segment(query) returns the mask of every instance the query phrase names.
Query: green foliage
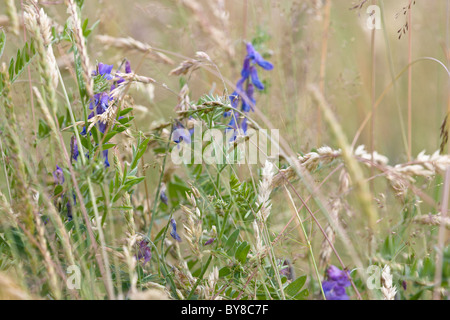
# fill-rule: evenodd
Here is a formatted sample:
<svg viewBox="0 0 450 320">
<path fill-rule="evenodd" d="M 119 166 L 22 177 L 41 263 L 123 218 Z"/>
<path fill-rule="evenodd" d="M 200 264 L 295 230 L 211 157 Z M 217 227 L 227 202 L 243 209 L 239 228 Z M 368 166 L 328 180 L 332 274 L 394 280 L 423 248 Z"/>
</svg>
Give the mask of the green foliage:
<svg viewBox="0 0 450 320">
<path fill-rule="evenodd" d="M 29 46 L 28 41 L 23 48 L 18 50 L 16 55 L 16 59 L 11 58 L 8 69 L 9 77 L 11 83 L 13 83 L 20 75 L 23 71 L 29 64 L 36 54 L 36 50 L 35 50 L 33 42 Z M 4 36 L 0 38 L 0 52 L 2 53 L 4 48 L 5 40 Z M 3 90 L 3 81 L 1 73 L 0 75 L 0 95 Z"/>
<path fill-rule="evenodd" d="M 6 43 L 6 35 L 3 30 L 1 30 L 0 37 L 0 58 L 2 57 L 3 53 Z"/>
</svg>

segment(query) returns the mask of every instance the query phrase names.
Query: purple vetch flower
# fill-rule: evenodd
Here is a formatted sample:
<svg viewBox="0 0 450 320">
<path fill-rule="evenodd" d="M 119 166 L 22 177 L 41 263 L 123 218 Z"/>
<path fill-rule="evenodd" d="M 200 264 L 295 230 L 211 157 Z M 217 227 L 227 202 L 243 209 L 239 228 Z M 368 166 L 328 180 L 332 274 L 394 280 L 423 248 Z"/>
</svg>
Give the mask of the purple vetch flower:
<svg viewBox="0 0 450 320">
<path fill-rule="evenodd" d="M 264 85 L 260 80 L 258 74 L 257 66 L 258 66 L 266 70 L 272 70 L 273 66 L 271 63 L 263 59 L 261 55 L 256 51 L 251 43 L 246 43 L 247 50 L 247 54 L 244 60 L 243 67 L 241 71 L 241 79 L 239 79 L 236 85 L 236 89 L 229 97 L 232 108 L 237 109 L 239 101 L 242 101 L 241 110 L 246 113 L 253 111 L 256 101 L 254 97 L 254 90 L 255 86 L 259 90 L 264 90 Z M 227 130 L 235 129 L 233 130 L 242 129 L 245 135 L 248 127 L 246 118 L 242 119 L 240 124 L 237 120 L 236 114 L 231 110 L 224 113 L 224 117 L 232 116 Z"/>
<path fill-rule="evenodd" d="M 72 204 L 70 200 L 68 199 L 66 204 L 67 212 L 67 216 L 69 221 L 71 221 L 73 217 L 72 214 Z"/>
<path fill-rule="evenodd" d="M 79 157 L 79 152 L 76 137 L 73 135 L 71 138 L 70 146 L 71 150 L 71 158 L 76 161 L 77 161 L 78 155 Z"/>
<path fill-rule="evenodd" d="M 350 300 L 347 294 L 345 288 L 351 285 L 349 278 L 350 277 L 348 271 L 343 271 L 336 267 L 332 265 L 327 270 L 327 280 L 322 282 L 322 286 L 325 296 L 327 300 Z"/>
<path fill-rule="evenodd" d="M 284 259 L 286 260 L 280 261 L 280 266 L 281 270 L 279 272 L 280 275 L 285 276 L 288 280 L 292 280 L 295 278 L 295 274 L 294 269 L 289 259 Z"/>
<path fill-rule="evenodd" d="M 160 196 L 160 200 L 166 205 L 168 205 L 168 198 L 165 192 L 163 191 L 161 191 Z"/>
<path fill-rule="evenodd" d="M 177 144 L 183 141 L 189 144 L 190 142 L 191 144 L 191 134 L 178 120 L 177 122 L 174 126 L 174 129 L 172 133 L 172 140 Z"/>
<path fill-rule="evenodd" d="M 407 283 L 404 279 L 402 282 L 402 286 L 405 291 L 407 290 Z"/>
<path fill-rule="evenodd" d="M 113 65 L 109 65 L 101 63 L 98 63 L 97 70 L 92 73 L 93 76 L 100 75 L 102 75 L 105 79 L 110 80 L 114 79 L 113 78 L 113 76 L 111 74 L 113 67 Z"/>
<path fill-rule="evenodd" d="M 131 65 L 129 61 L 127 60 L 126 59 L 125 68 L 125 73 L 130 73 L 132 72 L 131 67 Z"/>
<path fill-rule="evenodd" d="M 147 240 L 143 240 L 139 242 L 139 247 L 138 251 L 137 258 L 138 261 L 144 258 L 144 262 L 143 265 L 144 267 L 146 263 L 149 262 L 152 256 L 151 249 L 148 245 L 148 241 Z"/>
<path fill-rule="evenodd" d="M 172 218 L 170 221 L 170 222 L 172 229 L 170 233 L 170 234 L 176 241 L 180 242 L 182 241 L 181 238 L 178 234 L 176 230 L 176 221 Z"/>
<path fill-rule="evenodd" d="M 110 150 L 106 149 L 108 150 L 103 150 L 103 151 L 104 163 L 105 167 L 110 167 L 110 164 L 108 160 L 108 151 Z"/>
<path fill-rule="evenodd" d="M 208 240 L 204 243 L 204 247 L 205 246 L 212 244 L 215 240 L 215 238 L 212 238 Z"/>
<path fill-rule="evenodd" d="M 126 60 L 125 65 L 125 73 L 132 73 L 130 61 Z M 116 76 L 119 80 L 116 81 L 117 85 L 118 85 L 124 82 L 125 80 L 121 77 L 117 75 Z M 116 88 L 116 85 L 114 85 L 111 87 L 111 91 Z"/>
<path fill-rule="evenodd" d="M 264 85 L 262 83 L 259 79 L 256 67 L 255 66 L 251 66 L 253 67 L 250 67 L 250 73 L 251 79 L 256 88 L 260 89 L 258 90 L 262 90 L 264 89 Z"/>
<path fill-rule="evenodd" d="M 166 205 L 168 205 L 168 198 L 166 194 L 166 187 L 165 183 L 162 183 L 161 185 L 160 196 L 160 200 Z"/>
<path fill-rule="evenodd" d="M 62 168 L 61 168 L 57 165 L 56 164 L 56 169 L 57 170 L 53 171 L 53 176 L 55 184 L 61 185 L 63 184 L 65 180 L 64 175 Z"/>
<path fill-rule="evenodd" d="M 254 85 L 250 83 L 249 83 L 245 92 L 247 97 L 250 102 L 249 104 L 248 101 L 244 100 L 242 102 L 242 111 L 246 112 L 253 111 L 254 111 L 253 105 L 255 105 L 254 90 Z"/>
<path fill-rule="evenodd" d="M 247 50 L 247 57 L 253 62 L 257 64 L 261 67 L 266 70 L 271 70 L 273 69 L 273 65 L 269 62 L 263 59 L 261 55 L 254 49 L 253 45 L 249 42 L 246 44 Z"/>
</svg>

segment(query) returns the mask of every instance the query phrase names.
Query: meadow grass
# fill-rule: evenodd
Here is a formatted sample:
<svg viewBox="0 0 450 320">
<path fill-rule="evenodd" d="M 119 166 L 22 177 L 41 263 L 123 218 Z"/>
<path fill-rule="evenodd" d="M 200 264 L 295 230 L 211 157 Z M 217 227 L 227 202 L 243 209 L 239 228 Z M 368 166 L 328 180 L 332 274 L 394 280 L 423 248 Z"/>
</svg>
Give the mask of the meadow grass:
<svg viewBox="0 0 450 320">
<path fill-rule="evenodd" d="M 312 0 L 296 1 L 225 1 L 221 0 L 95 1 L 71 0 L 49 2 L 29 0 L 5 0 L 0 13 L 0 97 L 2 116 L 0 122 L 0 299 L 94 299 L 303 300 L 324 299 L 445 300 L 449 298 L 450 259 L 448 206 L 450 187 L 450 157 L 447 146 L 450 105 L 450 1 L 377 0 L 353 1 Z M 175 155 L 190 152 L 189 160 L 201 159 L 178 164 Z M 257 152 L 258 162 L 250 161 Z"/>
</svg>

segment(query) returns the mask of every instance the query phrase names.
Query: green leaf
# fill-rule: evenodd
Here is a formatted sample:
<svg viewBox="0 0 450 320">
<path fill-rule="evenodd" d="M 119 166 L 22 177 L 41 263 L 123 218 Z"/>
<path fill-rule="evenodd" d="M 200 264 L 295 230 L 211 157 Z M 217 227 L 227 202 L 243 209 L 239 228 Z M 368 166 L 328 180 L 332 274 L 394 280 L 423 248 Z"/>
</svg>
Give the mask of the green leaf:
<svg viewBox="0 0 450 320">
<path fill-rule="evenodd" d="M 224 267 L 220 269 L 219 272 L 219 277 L 224 277 L 231 273 L 231 271 L 229 267 Z"/>
<path fill-rule="evenodd" d="M 232 248 L 234 245 L 239 235 L 240 230 L 238 229 L 231 234 L 227 241 L 225 245 L 228 248 Z"/>
<path fill-rule="evenodd" d="M 303 290 L 294 297 L 295 300 L 303 300 L 307 297 L 309 296 L 309 292 L 308 289 L 305 289 Z"/>
<path fill-rule="evenodd" d="M 12 79 L 13 79 L 14 75 L 14 67 L 15 63 L 14 62 L 14 58 L 11 58 L 8 71 L 9 73 L 9 78 Z"/>
<path fill-rule="evenodd" d="M 105 150 L 109 149 L 115 146 L 117 144 L 111 143 L 105 143 L 102 145 L 102 149 Z"/>
<path fill-rule="evenodd" d="M 292 297 L 296 296 L 297 294 L 301 289 L 305 283 L 306 281 L 306 275 L 298 278 L 287 286 L 284 290 L 285 294 Z"/>
<path fill-rule="evenodd" d="M 0 59 L 2 55 L 5 47 L 6 41 L 6 35 L 3 30 L 1 30 L 0 37 Z"/>
<path fill-rule="evenodd" d="M 63 189 L 64 188 L 60 185 L 59 185 L 55 187 L 54 191 L 54 195 L 57 196 L 62 193 Z"/>
<path fill-rule="evenodd" d="M 235 255 L 236 259 L 242 263 L 243 264 L 246 262 L 248 253 L 250 249 L 250 244 L 249 246 L 245 240 L 238 248 L 236 251 Z"/>
<path fill-rule="evenodd" d="M 119 116 L 123 116 L 127 114 L 133 110 L 133 108 L 126 108 L 122 110 L 121 110 L 119 114 Z"/>
</svg>

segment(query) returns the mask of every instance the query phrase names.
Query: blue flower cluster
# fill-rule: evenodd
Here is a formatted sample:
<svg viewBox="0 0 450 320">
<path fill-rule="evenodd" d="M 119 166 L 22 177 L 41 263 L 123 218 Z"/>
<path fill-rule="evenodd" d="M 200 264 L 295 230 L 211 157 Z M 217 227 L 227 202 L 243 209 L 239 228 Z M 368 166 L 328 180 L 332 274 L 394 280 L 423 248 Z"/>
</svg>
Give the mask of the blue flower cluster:
<svg viewBox="0 0 450 320">
<path fill-rule="evenodd" d="M 116 83 L 112 85 L 109 92 L 100 92 L 95 94 L 90 103 L 89 109 L 93 111 L 89 114 L 88 119 L 90 119 L 96 115 L 100 115 L 106 111 L 113 100 L 114 99 L 110 96 L 110 92 L 115 89 L 117 85 L 118 85 L 124 81 L 124 79 L 120 78 Z M 100 76 L 104 79 L 109 81 L 114 79 L 114 76 L 110 73 L 112 73 L 113 65 L 109 65 L 101 63 L 98 63 L 97 70 L 93 71 L 92 76 Z M 107 125 L 108 124 L 100 122 L 97 124 L 100 132 L 105 133 Z M 110 165 L 108 161 L 108 150 L 103 150 L 103 156 L 105 160 L 105 166 L 109 167 Z M 77 160 L 78 154 L 78 149 L 75 142 L 74 146 L 76 147 L 76 153 L 74 153 L 74 148 L 72 145 L 72 155 L 74 160 Z M 131 73 L 131 67 L 129 61 L 126 61 L 125 66 L 125 73 Z M 83 127 L 81 134 L 86 136 L 86 127 Z"/>
<path fill-rule="evenodd" d="M 147 245 L 149 244 L 147 240 L 143 240 L 139 242 L 139 247 L 137 255 L 137 257 L 136 257 L 138 261 L 144 258 L 144 261 L 143 266 L 145 266 L 145 264 L 151 260 L 152 255 L 151 248 Z"/>
<path fill-rule="evenodd" d="M 345 288 L 350 286 L 350 277 L 348 271 L 341 271 L 338 267 L 331 265 L 327 270 L 327 280 L 322 282 L 322 286 L 325 296 L 327 300 L 350 300 L 347 294 Z"/>
<path fill-rule="evenodd" d="M 246 113 L 254 110 L 253 106 L 254 106 L 256 102 L 254 95 L 255 87 L 259 90 L 263 90 L 264 86 L 258 76 L 257 66 L 258 66 L 266 70 L 272 70 L 273 66 L 271 63 L 263 59 L 260 53 L 256 51 L 251 43 L 247 43 L 246 46 L 247 50 L 247 54 L 244 60 L 243 67 L 241 73 L 241 78 L 236 85 L 236 89 L 229 97 L 231 105 L 236 110 L 240 101 L 242 102 L 241 110 Z M 227 117 L 231 116 L 228 130 L 234 129 L 235 130 L 241 129 L 246 134 L 248 126 L 246 117 L 241 122 L 239 125 L 238 115 L 235 111 L 225 112 L 224 116 Z"/>
</svg>

